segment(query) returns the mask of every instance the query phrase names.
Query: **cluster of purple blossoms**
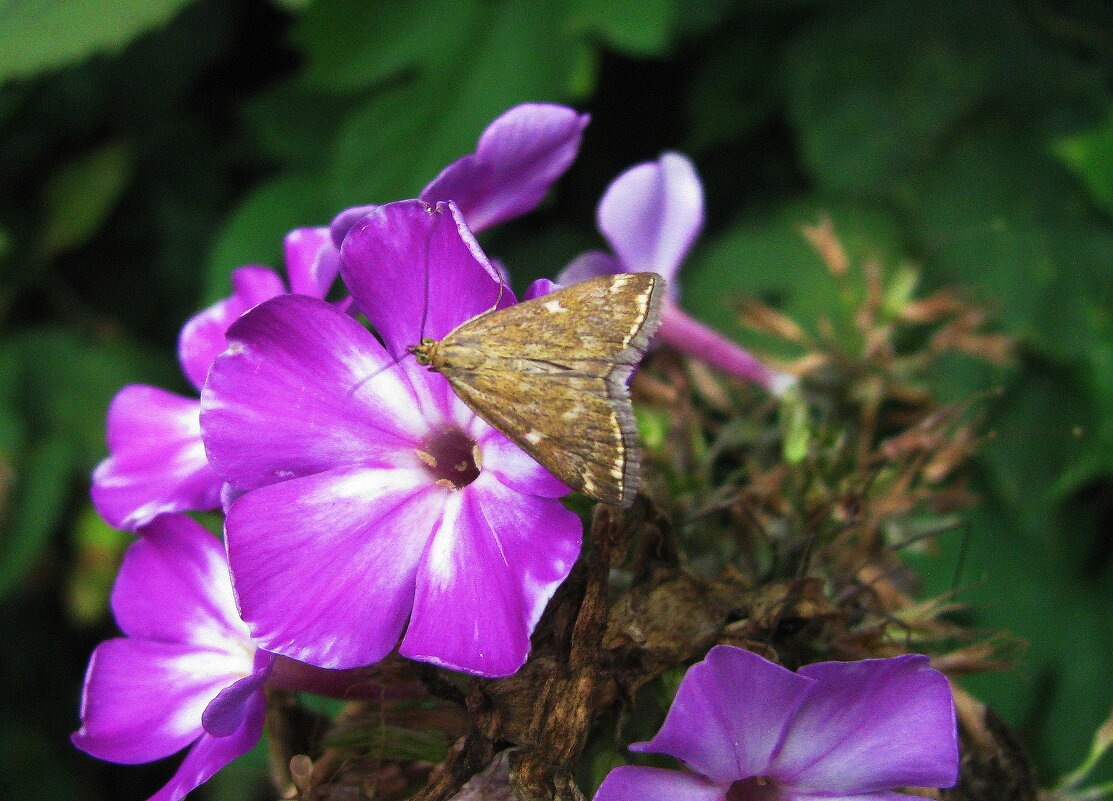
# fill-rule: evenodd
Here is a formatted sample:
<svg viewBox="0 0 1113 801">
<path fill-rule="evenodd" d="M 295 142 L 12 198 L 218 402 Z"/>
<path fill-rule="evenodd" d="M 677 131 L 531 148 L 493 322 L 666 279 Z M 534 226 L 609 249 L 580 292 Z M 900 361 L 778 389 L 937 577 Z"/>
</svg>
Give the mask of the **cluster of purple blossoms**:
<svg viewBox="0 0 1113 801">
<path fill-rule="evenodd" d="M 233 272 L 233 295 L 192 318 L 182 330 L 178 351 L 183 372 L 200 393 L 199 401 L 147 386 L 127 386 L 114 399 L 107 419 L 108 456 L 93 475 L 93 504 L 109 523 L 140 536 L 127 554 L 112 595 L 112 609 L 125 636 L 99 645 L 88 667 L 76 745 L 96 757 L 124 763 L 151 761 L 191 746 L 176 775 L 154 798 L 178 800 L 259 740 L 267 686 L 354 698 L 374 684 L 373 665 L 390 653 L 489 678 L 510 675 L 524 664 L 539 616 L 579 555 L 583 522 L 559 501 L 569 490 L 458 399 L 443 378 L 407 358 L 408 348 L 426 336 L 438 339 L 484 310 L 517 302 L 473 233 L 532 210 L 576 156 L 587 117 L 557 105 L 524 105 L 509 111 L 487 127 L 474 153 L 448 166 L 416 199 L 346 210 L 329 227 L 295 229 L 284 241 L 288 286 L 270 269 L 248 266 Z M 614 182 L 600 205 L 600 226 L 617 255 L 587 254 L 561 274 L 564 281 L 602 271 L 653 270 L 672 278 L 702 223 L 702 190 L 687 159 L 668 153 L 656 163 L 637 166 Z M 692 321 L 671 301 L 662 338 L 776 392 L 786 379 Z M 224 545 L 183 512 L 213 510 L 224 511 Z M 801 672 L 795 706 L 822 677 Z M 544 294 L 554 284 L 540 280 L 526 294 Z M 330 301 L 340 277 L 343 298 Z"/>
</svg>

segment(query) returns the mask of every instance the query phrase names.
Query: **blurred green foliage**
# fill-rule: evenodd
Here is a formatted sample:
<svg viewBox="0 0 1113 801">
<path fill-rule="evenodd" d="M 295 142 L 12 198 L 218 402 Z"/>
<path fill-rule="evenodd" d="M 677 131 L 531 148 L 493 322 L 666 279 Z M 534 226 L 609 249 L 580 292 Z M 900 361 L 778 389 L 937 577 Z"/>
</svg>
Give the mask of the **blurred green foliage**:
<svg viewBox="0 0 1113 801">
<path fill-rule="evenodd" d="M 7 0 L 0 3 L 0 620 L 6 652 L 0 671 L 9 699 L 0 715 L 0 749 L 0 783 L 17 797 L 143 798 L 165 778 L 167 765 L 115 770 L 73 752 L 64 737 L 75 726 L 81 671 L 93 644 L 112 633 L 103 595 L 126 538 L 98 530 L 87 504 L 87 474 L 103 455 L 103 415 L 111 395 L 126 382 L 146 382 L 186 392 L 173 360 L 176 331 L 189 314 L 227 292 L 229 270 L 242 263 L 278 264 L 282 234 L 294 226 L 324 224 L 343 206 L 411 197 L 448 162 L 470 150 L 484 125 L 509 106 L 528 99 L 572 103 L 594 115 L 580 159 L 543 210 L 484 238 L 520 283 L 555 272 L 580 250 L 600 245 L 592 219 L 599 194 L 621 169 L 671 148 L 690 153 L 707 183 L 708 229 L 682 274 L 684 302 L 695 314 L 758 348 L 772 344 L 739 328 L 732 299 L 755 294 L 812 326 L 838 306 L 830 280 L 798 230 L 828 212 L 855 257 L 920 265 L 926 289 L 955 284 L 990 306 L 1001 330 L 1020 341 L 1020 364 L 996 373 L 956 359 L 934 378 L 948 397 L 976 402 L 990 434 L 973 476 L 983 503 L 923 566 L 929 592 L 959 587 L 973 624 L 1007 631 L 1030 643 L 1015 672 L 971 680 L 971 687 L 1025 733 L 1047 780 L 1079 763 L 1113 696 L 1113 261 L 1113 6 L 1099 0 L 965 2 L 774 0 L 446 0 L 440 3 L 337 0 L 164 0 L 148 3 Z M 234 772 L 214 786 L 222 796 L 246 797 L 249 778 Z"/>
</svg>

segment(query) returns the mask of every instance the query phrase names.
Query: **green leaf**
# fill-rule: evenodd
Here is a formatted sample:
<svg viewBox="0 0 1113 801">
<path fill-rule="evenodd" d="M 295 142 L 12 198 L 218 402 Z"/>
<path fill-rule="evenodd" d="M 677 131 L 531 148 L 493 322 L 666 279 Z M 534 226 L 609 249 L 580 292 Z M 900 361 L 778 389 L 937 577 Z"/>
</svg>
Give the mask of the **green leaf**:
<svg viewBox="0 0 1113 801">
<path fill-rule="evenodd" d="M 518 1 L 483 7 L 485 17 L 474 25 L 458 51 L 437 54 L 445 61 L 437 68 L 422 71 L 380 92 L 349 117 L 338 138 L 333 169 L 334 195 L 344 205 L 381 203 L 414 196 L 451 161 L 473 151 L 477 137 L 494 118 L 519 102 L 562 100 L 571 93 L 583 48 L 568 39 L 552 35 L 560 30 L 560 3 Z M 529 70 L 519 68 L 528 62 Z"/>
<path fill-rule="evenodd" d="M 12 348 L 18 357 L 20 411 L 32 438 L 52 440 L 58 438 L 72 445 L 82 468 L 90 468 L 104 453 L 104 420 L 109 401 L 121 387 L 130 383 L 152 383 L 164 386 L 177 386 L 182 383 L 173 366 L 163 358 L 126 341 L 99 342 L 87 340 L 62 330 L 44 328 L 26 332 L 5 342 L 1 351 Z"/>
<path fill-rule="evenodd" d="M 744 26 L 728 40 L 718 43 L 704 52 L 694 73 L 687 97 L 686 116 L 689 123 L 687 148 L 701 150 L 740 140 L 768 118 L 779 112 L 779 77 L 776 71 L 780 61 L 780 41 L 769 23 L 758 19 L 755 24 Z"/>
<path fill-rule="evenodd" d="M 95 54 L 115 51 L 145 32 L 168 22 L 189 0 L 58 0 L 6 0 L 0 4 L 0 82 L 14 78 L 24 78 L 39 72 L 79 61 Z"/>
<path fill-rule="evenodd" d="M 11 701 L 5 707 L 12 712 L 0 717 L 0 741 L 3 745 L 5 757 L 0 763 L 0 783 L 5 789 L 5 794 L 13 798 L 80 798 L 88 786 L 82 787 L 76 777 L 76 772 L 60 768 L 69 762 L 73 754 L 67 753 L 68 743 L 62 745 L 63 739 L 56 736 L 47 723 L 50 718 L 43 714 L 52 704 L 43 704 L 46 693 L 40 695 L 36 692 L 34 707 L 36 715 L 24 717 L 15 713 L 20 706 Z M 13 629 L 6 633 L 25 635 L 25 630 Z M 26 687 L 40 687 L 27 683 Z M 22 620 L 23 625 L 27 627 L 27 620 Z"/>
<path fill-rule="evenodd" d="M 15 422 L 15 430 L 8 432 L 0 454 L 0 483 L 11 483 L 10 491 L 0 494 L 0 594 L 9 590 L 44 552 L 67 507 L 73 490 L 86 484 L 89 471 L 104 451 L 104 418 L 110 398 L 125 384 L 149 381 L 166 384 L 173 374 L 163 360 L 124 342 L 89 342 L 62 330 L 43 328 L 12 336 L 0 343 L 0 409 Z"/>
<path fill-rule="evenodd" d="M 349 97 L 338 97 L 314 91 L 300 81 L 294 79 L 276 85 L 250 99 L 243 110 L 253 138 L 263 153 L 298 171 L 319 170 L 326 166 L 330 149 L 321 145 L 334 140 L 342 122 L 349 113 L 354 101 Z"/>
<path fill-rule="evenodd" d="M 784 78 L 792 115 L 798 129 L 804 160 L 824 188 L 867 191 L 883 184 L 892 186 L 940 149 L 974 114 L 1009 120 L 1019 128 L 1032 130 L 1053 121 L 1039 112 L 1054 106 L 1092 108 L 1103 101 L 1095 80 L 1082 72 L 1062 51 L 1049 47 L 1017 4 L 1001 0 L 925 4 L 916 0 L 883 0 L 879 2 L 845 4 L 841 11 L 816 23 L 791 46 Z"/>
<path fill-rule="evenodd" d="M 676 0 L 609 0 L 605 3 L 598 0 L 577 0 L 568 6 L 567 27 L 572 31 L 590 37 L 597 37 L 614 49 L 635 56 L 662 56 L 673 44 L 680 16 L 680 9 Z"/>
<path fill-rule="evenodd" d="M 60 521 L 64 502 L 68 495 L 72 470 L 76 466 L 77 456 L 74 446 L 59 433 L 25 451 L 20 461 L 11 500 L 11 508 L 3 510 L 6 514 L 1 528 L 3 545 L 0 549 L 0 596 L 6 594 L 42 554 L 54 529 Z"/>
<path fill-rule="evenodd" d="M 482 14 L 481 4 L 474 0 L 444 0 L 434 3 L 416 3 L 409 0 L 379 0 L 374 3 L 352 3 L 347 0 L 317 0 L 302 15 L 291 34 L 294 43 L 306 56 L 305 80 L 312 87 L 329 92 L 353 91 L 376 85 L 409 69 L 448 69 L 468 41 L 481 36 L 477 26 Z"/>
<path fill-rule="evenodd" d="M 934 281 L 975 289 L 974 298 L 988 303 L 1009 334 L 1026 339 L 1039 348 L 1077 356 L 1087 337 L 1081 312 L 1089 298 L 1106 296 L 1113 286 L 1113 272 L 1103 268 L 1113 247 L 1113 229 L 1099 223 L 1078 197 L 1077 187 L 1047 153 L 1042 136 L 1034 137 L 997 122 L 972 127 L 906 181 L 899 198 L 926 254 L 925 271 Z"/>
<path fill-rule="evenodd" d="M 133 159 L 130 148 L 120 142 L 113 142 L 81 156 L 61 166 L 49 179 L 45 188 L 46 219 L 38 244 L 39 253 L 47 257 L 79 246 L 97 232 L 117 203 L 131 176 Z"/>
<path fill-rule="evenodd" d="M 1082 183 L 1095 203 L 1104 209 L 1107 214 L 1113 214 L 1113 113 L 1102 124 L 1089 131 L 1060 139 L 1053 144 L 1052 150 Z"/>
<path fill-rule="evenodd" d="M 1108 688 L 1113 685 L 1113 666 L 1108 659 L 1108 621 L 1113 615 L 1113 588 L 1109 579 L 1098 585 L 1073 578 L 1055 553 L 1019 532 L 1017 508 L 1001 505 L 990 496 L 978 507 L 966 513 L 969 525 L 942 538 L 939 556 L 916 560 L 926 581 L 925 592 L 930 595 L 958 589 L 956 601 L 969 605 L 972 623 L 983 630 L 1007 632 L 1027 646 L 1017 658 L 1014 670 L 967 678 L 961 682 L 981 700 L 989 704 L 1014 727 L 1024 727 L 1030 738 L 1033 734 L 1052 774 L 1061 774 L 1076 765 L 1107 708 Z"/>
<path fill-rule="evenodd" d="M 212 247 L 206 283 L 206 302 L 211 303 L 230 294 L 230 273 L 237 267 L 250 264 L 277 266 L 282 264 L 282 244 L 285 234 L 297 227 L 326 225 L 340 207 L 330 202 L 319 175 L 286 174 L 258 186 L 246 196 L 226 220 Z M 285 277 L 284 270 L 278 272 Z"/>
</svg>

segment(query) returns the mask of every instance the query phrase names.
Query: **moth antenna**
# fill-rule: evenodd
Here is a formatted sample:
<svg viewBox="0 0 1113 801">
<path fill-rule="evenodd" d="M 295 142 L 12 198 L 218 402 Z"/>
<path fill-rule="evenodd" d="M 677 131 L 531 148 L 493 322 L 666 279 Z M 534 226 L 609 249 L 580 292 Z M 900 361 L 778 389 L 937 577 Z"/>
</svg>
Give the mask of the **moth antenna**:
<svg viewBox="0 0 1113 801">
<path fill-rule="evenodd" d="M 422 315 L 419 327 L 419 343 L 425 336 L 425 327 L 427 323 L 429 307 L 430 288 L 429 250 L 432 233 L 432 227 L 425 234 L 425 239 L 423 251 L 423 268 L 424 272 L 423 279 L 423 294 Z"/>
<path fill-rule="evenodd" d="M 397 366 L 403 357 L 399 356 L 394 358 L 392 361 L 375 370 L 370 374 L 363 378 L 349 389 L 347 394 L 352 397 L 360 388 L 383 372 Z"/>
<path fill-rule="evenodd" d="M 499 288 L 497 296 L 492 308 L 488 311 L 493 311 L 497 309 L 501 301 L 505 287 L 505 283 L 503 277 L 500 272 L 499 277 Z"/>
<path fill-rule="evenodd" d="M 504 291 L 507 287 L 501 272 L 497 270 L 499 277 L 499 287 L 497 296 L 495 302 L 489 309 L 482 313 L 483 315 L 488 314 L 497 310 L 501 301 Z"/>
</svg>

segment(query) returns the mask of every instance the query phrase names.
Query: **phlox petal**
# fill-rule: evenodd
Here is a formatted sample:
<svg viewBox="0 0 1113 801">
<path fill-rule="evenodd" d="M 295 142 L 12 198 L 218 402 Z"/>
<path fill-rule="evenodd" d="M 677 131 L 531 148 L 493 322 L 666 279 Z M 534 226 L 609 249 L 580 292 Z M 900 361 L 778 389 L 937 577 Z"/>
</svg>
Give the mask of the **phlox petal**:
<svg viewBox="0 0 1113 801">
<path fill-rule="evenodd" d="M 209 369 L 214 359 L 227 347 L 225 333 L 229 326 L 246 311 L 263 301 L 282 294 L 286 291 L 281 279 L 270 269 L 257 266 L 247 266 L 234 270 L 231 277 L 233 294 L 193 316 L 182 328 L 179 338 L 179 359 L 184 373 L 199 391 L 203 386 Z"/>
<path fill-rule="evenodd" d="M 170 755 L 192 742 L 202 733 L 201 718 L 205 707 L 226 686 L 239 678 L 226 653 L 181 644 L 131 638 L 107 640 L 95 649 L 87 671 L 81 707 L 82 728 L 71 737 L 77 747 L 98 758 L 128 764 L 147 762 Z"/>
<path fill-rule="evenodd" d="M 226 737 L 235 733 L 245 720 L 249 719 L 256 696 L 262 696 L 264 683 L 269 678 L 276 656 L 258 648 L 255 653 L 253 669 L 252 673 L 226 686 L 206 707 L 202 715 L 202 725 L 206 733 L 215 737 Z"/>
<path fill-rule="evenodd" d="M 215 737 L 206 733 L 201 736 L 190 750 L 170 781 L 148 801 L 178 801 L 191 791 L 206 781 L 228 763 L 250 750 L 258 741 L 262 733 L 265 713 L 265 700 L 261 691 L 251 695 L 245 706 L 243 722 L 233 733 L 224 737 Z"/>
<path fill-rule="evenodd" d="M 420 342 L 422 337 L 441 339 L 458 325 L 494 307 L 497 299 L 501 308 L 514 302 L 513 292 L 503 286 L 498 272 L 483 253 L 453 203 L 430 205 L 416 199 L 379 206 L 355 225 L 345 239 L 341 253 L 341 273 L 356 302 L 381 337 L 388 351 L 397 358 L 408 357 L 407 348 Z"/>
<path fill-rule="evenodd" d="M 212 509 L 220 505 L 221 481 L 209 465 L 201 438 L 198 402 L 152 386 L 130 385 L 118 392 L 109 407 L 107 422 L 107 437 L 110 456 L 99 464 L 93 474 L 91 496 L 95 507 L 110 525 L 125 530 L 133 530 L 165 512 Z"/>
<path fill-rule="evenodd" d="M 606 191 L 598 206 L 597 223 L 619 260 L 626 272 L 655 272 L 664 276 L 670 284 L 703 223 L 703 202 L 702 187 L 691 161 L 677 153 L 664 153 L 658 161 L 637 165 L 619 176 Z"/>
<path fill-rule="evenodd" d="M 725 801 L 728 787 L 714 783 L 699 775 L 657 768 L 634 766 L 622 766 L 611 771 L 595 794 L 593 801 Z"/>
<path fill-rule="evenodd" d="M 622 267 L 614 257 L 602 251 L 588 251 L 577 257 L 558 274 L 555 284 L 564 286 L 586 280 L 603 275 L 612 275 L 623 271 Z"/>
<path fill-rule="evenodd" d="M 216 360 L 202 396 L 201 420 L 208 456 L 215 471 L 241 491 L 343 465 L 370 462 L 389 464 L 400 449 L 411 451 L 428 428 L 403 369 L 399 371 L 370 332 L 323 301 L 299 295 L 283 295 L 253 309 L 229 329 L 230 350 Z"/>
<path fill-rule="evenodd" d="M 924 797 L 920 796 L 894 792 L 858 793 L 847 795 L 834 795 L 824 794 L 820 795 L 804 794 L 794 790 L 782 789 L 780 801 L 910 801 Z"/>
<path fill-rule="evenodd" d="M 546 295 L 562 287 L 560 284 L 546 278 L 539 278 L 532 282 L 523 294 L 522 301 L 528 300 Z"/>
<path fill-rule="evenodd" d="M 822 663 L 805 666 L 799 673 L 817 682 L 799 708 L 775 760 L 776 776 L 799 790 L 817 793 L 871 793 L 904 786 L 949 787 L 957 781 L 958 755 L 955 715 L 950 687 L 944 675 L 930 668 L 929 659 L 920 655 L 907 655 L 889 659 Z"/>
<path fill-rule="evenodd" d="M 275 484 L 249 492 L 231 504 L 226 525 L 229 557 L 242 613 L 256 641 L 267 650 L 321 667 L 337 669 L 357 667 L 380 660 L 394 648 L 410 611 L 414 590 L 414 575 L 429 534 L 441 516 L 444 491 L 432 484 L 423 468 L 379 470 L 354 465 Z"/>
<path fill-rule="evenodd" d="M 556 478 L 547 470 L 507 438 L 496 430 L 487 426 L 487 430 L 480 443 L 483 468 L 497 477 L 502 484 L 518 492 L 548 498 L 560 498 L 569 493 L 570 489 Z"/>
<path fill-rule="evenodd" d="M 717 783 L 769 775 L 772 759 L 795 710 L 803 700 L 814 682 L 748 651 L 727 646 L 718 646 L 710 651 L 705 660 L 689 668 L 660 731 L 650 742 L 632 745 L 631 750 L 670 754 Z"/>
<path fill-rule="evenodd" d="M 247 630 L 240 618 L 235 604 L 227 562 L 222 542 L 185 514 L 161 515 L 139 531 L 143 537 L 128 548 L 112 593 L 112 608 L 119 626 L 129 636 L 201 646 L 218 650 L 243 650 L 239 644 L 248 640 Z"/>
<path fill-rule="evenodd" d="M 401 655 L 485 676 L 504 676 L 517 671 L 529 652 L 529 637 L 553 591 L 567 576 L 579 552 L 583 527 L 578 517 L 565 509 L 557 500 L 522 495 L 505 486 L 486 471 L 467 487 L 450 495 L 442 521 L 429 542 L 419 570 L 413 614 L 400 650 Z"/>
<path fill-rule="evenodd" d="M 325 298 L 339 272 L 339 249 L 333 244 L 329 229 L 325 227 L 306 227 L 292 230 L 285 237 L 283 243 L 287 274 L 291 292 L 319 298 Z"/>
<path fill-rule="evenodd" d="M 548 189 L 567 169 L 576 157 L 588 117 L 563 106 L 547 104 L 523 104 L 509 110 L 493 121 L 480 137 L 475 153 L 462 158 L 447 167 L 422 192 L 421 199 L 427 202 L 455 201 L 470 229 L 477 232 L 532 210 L 543 198 Z"/>
</svg>

